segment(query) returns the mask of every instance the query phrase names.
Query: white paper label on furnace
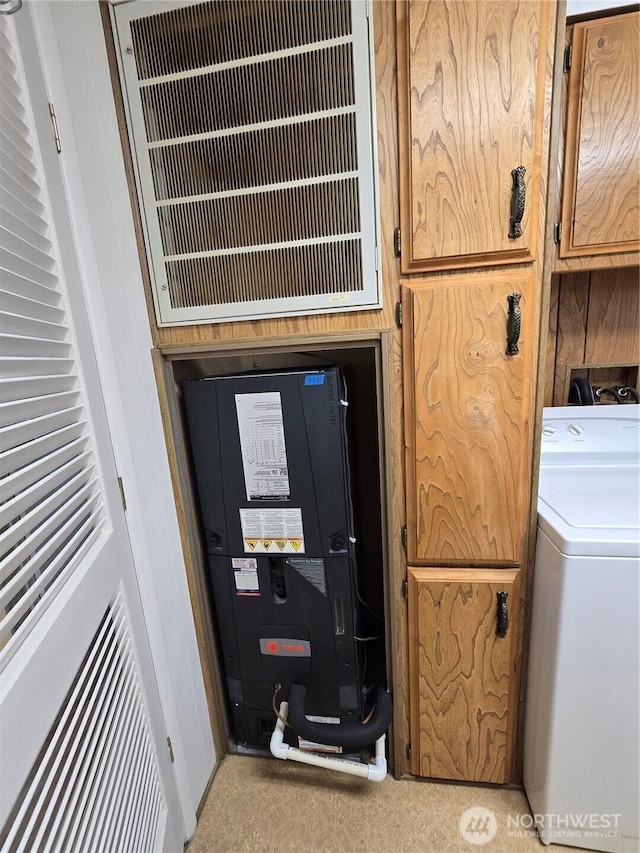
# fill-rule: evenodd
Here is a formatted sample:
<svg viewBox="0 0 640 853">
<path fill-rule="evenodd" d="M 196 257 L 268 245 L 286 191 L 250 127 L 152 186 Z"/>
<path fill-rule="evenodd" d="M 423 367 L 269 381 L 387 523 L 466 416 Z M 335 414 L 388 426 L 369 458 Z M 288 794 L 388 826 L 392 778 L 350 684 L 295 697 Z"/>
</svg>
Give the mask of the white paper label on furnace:
<svg viewBox="0 0 640 853">
<path fill-rule="evenodd" d="M 286 553 L 301 554 L 305 552 L 302 512 L 300 508 L 285 508 L 251 509 L 241 508 L 239 512 L 245 553 Z"/>
<path fill-rule="evenodd" d="M 289 500 L 290 491 L 281 399 L 280 392 L 263 392 L 261 393 L 236 394 L 235 398 L 247 499 L 251 501 L 268 501 Z"/>
</svg>

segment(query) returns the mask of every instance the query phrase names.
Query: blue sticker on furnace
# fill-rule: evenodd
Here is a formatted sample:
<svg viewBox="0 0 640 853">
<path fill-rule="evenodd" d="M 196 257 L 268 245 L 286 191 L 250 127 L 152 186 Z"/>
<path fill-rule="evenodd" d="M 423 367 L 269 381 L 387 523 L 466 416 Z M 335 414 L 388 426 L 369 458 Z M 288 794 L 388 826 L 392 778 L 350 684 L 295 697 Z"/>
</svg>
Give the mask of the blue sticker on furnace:
<svg viewBox="0 0 640 853">
<path fill-rule="evenodd" d="M 325 376 L 324 374 L 314 374 L 305 376 L 305 385 L 320 385 L 324 384 Z"/>
</svg>

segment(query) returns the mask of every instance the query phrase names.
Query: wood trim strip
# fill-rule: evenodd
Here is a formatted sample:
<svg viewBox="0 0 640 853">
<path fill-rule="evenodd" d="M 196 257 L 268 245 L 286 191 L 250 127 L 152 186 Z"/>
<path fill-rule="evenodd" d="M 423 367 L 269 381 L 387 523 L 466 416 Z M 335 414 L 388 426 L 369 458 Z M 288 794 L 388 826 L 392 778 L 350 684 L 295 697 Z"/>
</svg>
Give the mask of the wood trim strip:
<svg viewBox="0 0 640 853">
<path fill-rule="evenodd" d="M 218 654 L 214 632 L 215 617 L 210 604 L 206 584 L 206 560 L 193 524 L 194 518 L 195 496 L 186 475 L 186 461 L 180 439 L 183 433 L 180 423 L 172 383 L 172 370 L 155 348 L 151 353 L 155 373 L 168 458 L 185 566 L 185 571 L 192 607 L 196 637 L 217 760 L 221 760 L 227 752 L 230 731 L 223 668 Z"/>
</svg>

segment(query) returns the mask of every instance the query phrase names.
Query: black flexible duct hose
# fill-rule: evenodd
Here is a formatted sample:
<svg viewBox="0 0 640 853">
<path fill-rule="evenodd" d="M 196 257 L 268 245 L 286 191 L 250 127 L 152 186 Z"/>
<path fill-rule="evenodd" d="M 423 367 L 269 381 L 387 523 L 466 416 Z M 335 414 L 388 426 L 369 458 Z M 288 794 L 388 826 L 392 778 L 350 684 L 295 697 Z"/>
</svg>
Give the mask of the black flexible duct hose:
<svg viewBox="0 0 640 853">
<path fill-rule="evenodd" d="M 357 749 L 366 745 L 372 744 L 387 731 L 392 717 L 392 701 L 390 696 L 382 685 L 378 686 L 375 711 L 371 719 L 366 723 L 350 723 L 332 724 L 311 722 L 305 716 L 304 710 L 306 687 L 298 684 L 293 684 L 290 689 L 288 704 L 288 721 L 292 729 L 300 736 L 310 741 L 323 744 L 341 746 L 345 748 Z"/>
<path fill-rule="evenodd" d="M 568 397 L 568 405 L 594 405 L 595 402 L 593 390 L 587 378 L 578 376 L 572 380 Z"/>
</svg>

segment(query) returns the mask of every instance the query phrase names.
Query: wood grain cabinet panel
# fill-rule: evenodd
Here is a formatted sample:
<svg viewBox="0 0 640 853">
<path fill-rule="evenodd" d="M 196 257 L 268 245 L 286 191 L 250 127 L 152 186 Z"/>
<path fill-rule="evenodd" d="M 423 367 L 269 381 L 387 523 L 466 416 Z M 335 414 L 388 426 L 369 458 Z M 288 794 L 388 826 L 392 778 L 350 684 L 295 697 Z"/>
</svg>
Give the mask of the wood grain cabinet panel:
<svg viewBox="0 0 640 853">
<path fill-rule="evenodd" d="M 467 781 L 500 783 L 509 782 L 515 695 L 515 652 L 518 618 L 518 570 L 455 570 L 415 568 L 408 569 L 409 595 L 411 730 L 412 773 L 420 776 Z M 508 619 L 505 636 L 500 636 L 500 600 L 505 597 Z"/>
<path fill-rule="evenodd" d="M 568 103 L 562 214 L 563 230 L 560 253 L 562 257 L 632 251 L 640 249 L 640 11 L 574 25 Z"/>
<path fill-rule="evenodd" d="M 404 272 L 529 260 L 536 256 L 537 208 L 540 194 L 540 148 L 542 138 L 545 52 L 550 24 L 550 4 L 533 0 L 488 0 L 481 2 L 414 0 L 397 4 L 401 244 L 401 267 Z M 521 237 L 509 236 L 513 185 L 512 170 L 524 166 L 525 201 Z"/>
<path fill-rule="evenodd" d="M 524 558 L 530 486 L 530 439 L 532 396 L 535 370 L 532 354 L 535 350 L 535 277 L 530 267 L 468 275 L 454 275 L 427 281 L 415 281 L 403 287 L 405 380 L 405 437 L 406 443 L 408 560 L 420 564 L 520 564 Z M 506 353 L 511 293 L 520 296 L 521 329 L 517 354 Z"/>
</svg>

